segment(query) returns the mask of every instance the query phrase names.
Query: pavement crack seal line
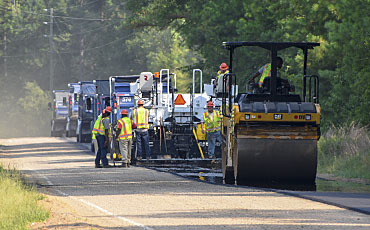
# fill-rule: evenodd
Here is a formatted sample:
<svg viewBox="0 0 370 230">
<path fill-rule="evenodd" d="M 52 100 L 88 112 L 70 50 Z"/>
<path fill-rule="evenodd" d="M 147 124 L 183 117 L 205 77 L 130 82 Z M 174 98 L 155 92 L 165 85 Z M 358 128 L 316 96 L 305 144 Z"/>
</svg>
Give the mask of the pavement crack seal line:
<svg viewBox="0 0 370 230">
<path fill-rule="evenodd" d="M 65 197 L 67 197 L 73 200 L 78 201 L 85 204 L 86 205 L 96 209 L 104 213 L 114 217 L 128 223 L 146 230 L 153 230 L 153 228 L 151 228 L 142 224 L 136 222 L 127 218 L 117 215 L 101 207 L 86 200 L 77 198 L 74 197 L 57 189 L 55 189 L 53 190 Z M 49 178 L 36 172 L 36 170 L 31 169 L 31 171 L 34 171 L 36 175 L 40 176 L 40 177 L 44 178 L 49 186 L 53 186 L 54 185 L 49 179 Z"/>
</svg>

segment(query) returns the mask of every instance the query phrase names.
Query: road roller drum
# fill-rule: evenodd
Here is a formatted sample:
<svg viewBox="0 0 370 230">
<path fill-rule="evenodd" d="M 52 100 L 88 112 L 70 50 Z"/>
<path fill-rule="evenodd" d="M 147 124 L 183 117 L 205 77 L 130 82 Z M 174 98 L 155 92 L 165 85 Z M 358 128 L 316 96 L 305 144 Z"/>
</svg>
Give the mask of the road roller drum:
<svg viewBox="0 0 370 230">
<path fill-rule="evenodd" d="M 238 184 L 246 184 L 254 182 L 267 182 L 274 181 L 278 182 L 303 183 L 307 184 L 314 183 L 316 176 L 317 154 L 317 140 L 288 140 L 266 139 L 257 139 L 237 138 L 237 155 L 234 170 L 234 175 Z"/>
</svg>

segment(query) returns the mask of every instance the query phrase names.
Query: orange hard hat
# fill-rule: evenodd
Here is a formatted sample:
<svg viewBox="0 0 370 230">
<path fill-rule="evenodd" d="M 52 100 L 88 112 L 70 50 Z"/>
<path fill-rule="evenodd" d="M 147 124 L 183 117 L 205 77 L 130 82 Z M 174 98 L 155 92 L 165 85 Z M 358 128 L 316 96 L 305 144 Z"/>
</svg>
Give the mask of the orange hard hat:
<svg viewBox="0 0 370 230">
<path fill-rule="evenodd" d="M 207 104 L 207 107 L 214 107 L 214 103 L 211 101 L 210 100 Z"/>
<path fill-rule="evenodd" d="M 144 101 L 141 99 L 140 99 L 137 104 L 140 105 L 144 105 Z"/>
<path fill-rule="evenodd" d="M 220 70 L 227 70 L 228 68 L 227 64 L 225 63 L 221 63 L 220 68 L 219 66 Z"/>
<path fill-rule="evenodd" d="M 121 111 L 121 115 L 128 115 L 128 111 L 124 109 Z"/>
<path fill-rule="evenodd" d="M 105 109 L 105 111 L 112 113 L 112 108 L 109 106 L 108 105 Z"/>
</svg>

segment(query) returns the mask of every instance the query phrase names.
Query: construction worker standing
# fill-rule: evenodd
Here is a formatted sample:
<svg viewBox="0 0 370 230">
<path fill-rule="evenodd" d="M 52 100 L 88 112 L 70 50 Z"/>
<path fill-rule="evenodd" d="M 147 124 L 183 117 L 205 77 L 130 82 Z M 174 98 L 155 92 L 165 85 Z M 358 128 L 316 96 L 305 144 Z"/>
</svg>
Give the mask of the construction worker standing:
<svg viewBox="0 0 370 230">
<path fill-rule="evenodd" d="M 221 128 L 221 119 L 219 111 L 215 110 L 214 109 L 214 103 L 210 100 L 207 105 L 208 112 L 203 113 L 203 119 L 201 124 L 202 126 L 202 132 L 206 131 L 207 135 L 208 147 L 208 157 L 211 158 L 215 158 L 215 154 L 214 154 L 216 142 L 217 140 L 220 144 L 222 141 L 220 132 Z"/>
<path fill-rule="evenodd" d="M 217 74 L 218 75 L 218 79 L 223 75 L 229 73 L 228 67 L 226 63 L 221 63 L 220 67 L 218 68 L 220 69 Z"/>
<path fill-rule="evenodd" d="M 222 90 L 222 88 L 221 88 L 223 84 L 222 85 L 223 80 L 223 76 L 228 73 L 229 73 L 228 66 L 226 63 L 221 63 L 220 67 L 218 68 L 220 69 L 217 73 L 217 77 L 214 81 L 214 87 L 216 90 L 216 92 L 221 92 Z"/>
<path fill-rule="evenodd" d="M 108 148 L 109 138 L 109 131 L 110 125 L 109 118 L 111 111 L 112 113 L 112 108 L 108 106 L 106 109 L 104 109 L 102 114 L 98 116 L 98 117 L 94 125 L 94 126 L 92 133 L 94 138 L 94 135 L 98 144 L 98 150 L 96 154 L 95 163 L 95 168 L 101 168 L 100 163 L 100 159 L 102 163 L 104 168 L 109 167 L 108 161 L 106 157 Z"/>
<path fill-rule="evenodd" d="M 142 146 L 144 146 L 145 151 L 146 155 L 146 159 L 149 159 L 150 157 L 149 135 L 148 131 L 149 127 L 149 112 L 148 110 L 144 108 L 144 101 L 140 99 L 138 102 L 138 108 L 133 111 L 133 119 L 134 123 L 136 126 L 136 133 L 135 131 L 136 136 L 137 158 L 139 160 L 141 160 L 143 156 L 142 151 Z"/>
<path fill-rule="evenodd" d="M 119 145 L 120 151 L 122 155 L 122 167 L 130 167 L 131 159 L 131 155 L 132 135 L 132 122 L 130 118 L 128 116 L 128 111 L 126 110 L 122 110 L 121 113 L 122 117 L 118 122 L 117 130 L 116 135 L 117 133 L 116 139 L 119 139 Z"/>
</svg>

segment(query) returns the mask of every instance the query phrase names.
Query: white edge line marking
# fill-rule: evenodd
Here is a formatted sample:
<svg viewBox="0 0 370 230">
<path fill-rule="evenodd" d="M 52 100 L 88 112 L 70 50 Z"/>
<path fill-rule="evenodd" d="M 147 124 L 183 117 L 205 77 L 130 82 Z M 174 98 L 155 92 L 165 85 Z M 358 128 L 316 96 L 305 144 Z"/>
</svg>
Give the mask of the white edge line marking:
<svg viewBox="0 0 370 230">
<path fill-rule="evenodd" d="M 121 220 L 125 222 L 127 222 L 135 226 L 137 226 L 147 230 L 153 230 L 153 229 L 142 224 L 136 222 L 124 217 L 117 215 L 90 202 L 83 199 L 79 199 L 71 196 L 68 194 L 61 191 L 57 189 L 53 189 L 57 192 L 61 195 L 62 195 L 69 198 L 83 203 L 102 212 L 112 216 Z M 48 185 L 53 185 L 53 184 L 46 176 L 42 176 L 46 181 Z M 34 170 L 33 170 L 31 171 L 36 171 Z"/>
</svg>

